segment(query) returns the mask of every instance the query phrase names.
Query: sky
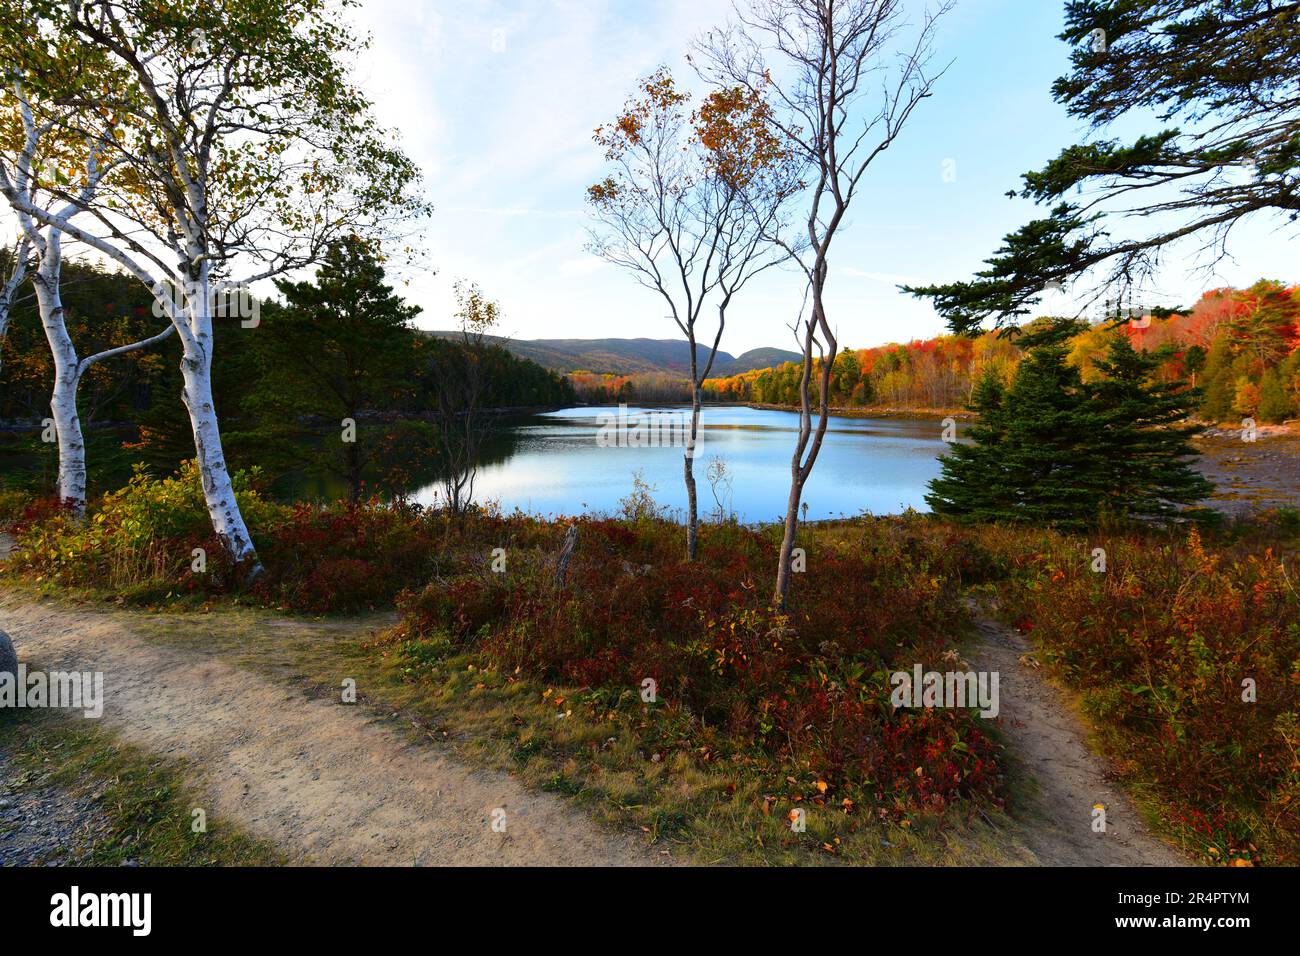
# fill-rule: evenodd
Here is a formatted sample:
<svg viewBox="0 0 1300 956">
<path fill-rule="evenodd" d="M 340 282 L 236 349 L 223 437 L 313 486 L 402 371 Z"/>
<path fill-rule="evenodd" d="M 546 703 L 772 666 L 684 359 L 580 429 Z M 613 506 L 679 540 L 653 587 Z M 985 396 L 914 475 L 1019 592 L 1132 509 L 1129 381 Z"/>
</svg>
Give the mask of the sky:
<svg viewBox="0 0 1300 956">
<path fill-rule="evenodd" d="M 404 278 L 403 295 L 424 309 L 417 325 L 449 329 L 455 309 L 451 286 L 458 277 L 475 281 L 503 307 L 502 333 L 521 338 L 678 336 L 661 301 L 626 274 L 586 253 L 585 187 L 602 177 L 603 159 L 591 131 L 616 113 L 640 77 L 664 63 L 682 80 L 694 78 L 684 59 L 693 38 L 731 16 L 730 0 L 465 0 L 433 3 L 408 0 L 362 0 L 356 23 L 373 37 L 372 50 L 357 64 L 357 79 L 374 99 L 381 121 L 400 130 L 404 148 L 422 167 L 435 212 L 421 229 L 429 268 Z M 1063 3 L 1058 0 L 959 0 L 937 34 L 936 62 L 952 64 L 892 148 L 873 166 L 832 251 L 828 309 L 842 345 L 861 347 L 936 335 L 945 329 L 929 304 L 896 291 L 896 284 L 967 279 L 1007 234 L 1034 215 L 1032 203 L 1005 197 L 1024 171 L 1037 167 L 1084 132 L 1050 96 L 1051 80 L 1067 71 L 1069 47 L 1059 40 Z M 1235 256 L 1207 274 L 1193 247 L 1169 260 L 1151 299 L 1155 304 L 1189 303 L 1208 287 L 1249 284 L 1260 277 L 1297 279 L 1284 234 L 1264 221 L 1239 230 L 1228 250 Z M 790 328 L 803 296 L 799 276 L 794 272 L 769 274 L 747 289 L 732 308 L 722 348 L 734 354 L 759 346 L 795 347 Z M 1072 312 L 1078 307 L 1069 290 L 1043 300 L 1043 313 Z"/>
<path fill-rule="evenodd" d="M 503 307 L 500 333 L 518 338 L 678 337 L 661 299 L 617 268 L 589 255 L 584 190 L 606 173 L 602 150 L 592 140 L 593 128 L 615 116 L 641 77 L 666 64 L 684 85 L 700 88 L 684 58 L 696 36 L 729 20 L 732 0 L 362 0 L 350 14 L 372 45 L 354 64 L 354 78 L 370 95 L 381 123 L 399 132 L 401 145 L 422 170 L 433 214 L 419 225 L 421 267 L 393 278 L 403 296 L 424 310 L 415 324 L 432 330 L 454 327 L 453 282 L 470 279 Z M 932 336 L 946 330 L 930 304 L 897 291 L 896 285 L 967 280 L 1009 233 L 1042 211 L 1005 193 L 1019 185 L 1019 177 L 1087 134 L 1050 96 L 1051 82 L 1068 70 L 1069 47 L 1059 40 L 1064 0 L 958 0 L 937 31 L 935 62 L 949 67 L 892 147 L 872 165 L 831 252 L 827 306 L 841 346 L 857 348 Z M 1297 281 L 1294 253 L 1276 221 L 1259 220 L 1234 229 L 1229 258 L 1208 271 L 1195 243 L 1169 257 L 1148 302 L 1163 305 L 1191 304 L 1206 288 L 1248 285 L 1260 277 Z M 791 329 L 804 297 L 798 272 L 768 272 L 745 289 L 732 305 L 721 348 L 733 354 L 764 346 L 798 348 Z M 1082 307 L 1076 289 L 1046 296 L 1041 314 L 1073 314 Z"/>
</svg>

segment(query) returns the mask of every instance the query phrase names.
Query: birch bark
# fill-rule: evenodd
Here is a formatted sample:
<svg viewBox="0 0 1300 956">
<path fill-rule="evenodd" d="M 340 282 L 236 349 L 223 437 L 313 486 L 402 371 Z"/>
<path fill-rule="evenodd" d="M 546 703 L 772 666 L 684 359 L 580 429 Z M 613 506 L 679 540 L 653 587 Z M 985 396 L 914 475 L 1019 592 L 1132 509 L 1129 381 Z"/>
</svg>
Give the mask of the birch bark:
<svg viewBox="0 0 1300 956">
<path fill-rule="evenodd" d="M 81 374 L 81 364 L 66 326 L 60 291 L 62 255 L 61 234 L 50 226 L 43 238 L 39 265 L 32 277 L 40 318 L 53 360 L 55 378 L 50 405 L 58 446 L 58 493 L 65 506 L 78 518 L 84 517 L 86 504 L 86 473 L 85 446 L 77 406 L 77 392 Z"/>
<path fill-rule="evenodd" d="M 205 502 L 215 532 L 238 564 L 247 563 L 248 573 L 254 577 L 262 571 L 251 538 L 237 503 L 232 480 L 225 460 L 212 390 L 212 297 L 209 265 L 201 259 L 197 268 L 197 278 L 186 299 L 181 368 L 183 383 L 182 397 L 190 418 Z"/>
<path fill-rule="evenodd" d="M 3 355 L 3 348 L 11 318 L 13 305 L 17 291 L 26 277 L 30 252 L 30 243 L 24 235 L 19 241 L 15 250 L 13 264 L 9 277 L 0 289 L 0 369 L 2 369 Z"/>
</svg>

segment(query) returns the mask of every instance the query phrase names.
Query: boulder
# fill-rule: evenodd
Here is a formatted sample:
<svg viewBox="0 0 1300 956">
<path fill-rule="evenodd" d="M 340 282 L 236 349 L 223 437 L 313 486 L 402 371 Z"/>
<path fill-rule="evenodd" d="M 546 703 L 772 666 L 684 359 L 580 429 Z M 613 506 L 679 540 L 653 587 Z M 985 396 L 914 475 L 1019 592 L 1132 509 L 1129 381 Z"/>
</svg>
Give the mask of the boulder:
<svg viewBox="0 0 1300 956">
<path fill-rule="evenodd" d="M 17 677 L 18 663 L 15 649 L 9 637 L 4 631 L 0 630 L 0 673 L 7 672 Z"/>
</svg>

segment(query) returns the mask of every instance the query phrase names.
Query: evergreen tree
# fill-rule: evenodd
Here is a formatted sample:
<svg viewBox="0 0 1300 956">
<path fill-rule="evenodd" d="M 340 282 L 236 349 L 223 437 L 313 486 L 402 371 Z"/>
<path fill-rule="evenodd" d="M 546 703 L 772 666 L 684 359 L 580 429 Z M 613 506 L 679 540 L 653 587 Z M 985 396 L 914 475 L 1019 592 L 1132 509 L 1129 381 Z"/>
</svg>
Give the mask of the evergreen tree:
<svg viewBox="0 0 1300 956">
<path fill-rule="evenodd" d="M 1054 82 L 1052 95 L 1091 131 L 1082 141 L 1068 146 L 1039 170 L 1024 173 L 1020 195 L 1044 206 L 1044 214 L 1011 233 L 970 281 L 906 289 L 931 300 L 955 331 L 970 331 L 991 318 L 1000 324 L 1031 312 L 1047 285 L 1094 274 L 1118 293 L 1128 288 L 1132 277 L 1155 269 L 1162 254 L 1184 239 L 1220 236 L 1238 222 L 1265 216 L 1280 224 L 1295 222 L 1297 208 L 1296 177 L 1300 169 L 1300 114 L 1295 105 L 1296 62 L 1300 56 L 1300 4 L 1275 0 L 1066 0 L 1062 39 L 1073 45 L 1071 72 Z M 1110 138 L 1121 127 L 1135 135 L 1128 139 Z M 1088 201 L 1075 199 L 1086 188 Z"/>
<path fill-rule="evenodd" d="M 1012 497 L 1001 473 L 1006 433 L 1003 420 L 1006 390 L 999 375 L 989 367 L 977 380 L 967 408 L 979 416 L 968 432 L 971 443 L 954 445 L 950 454 L 941 458 L 941 475 L 932 481 L 926 499 L 936 513 L 961 516 L 976 520 L 996 520 L 1003 517 L 1013 506 Z"/>
<path fill-rule="evenodd" d="M 1184 370 L 1190 378 L 1191 384 L 1195 388 L 1198 384 L 1197 377 L 1205 368 L 1208 356 L 1208 352 L 1203 346 L 1194 344 L 1190 346 L 1184 351 L 1181 361 Z"/>
<path fill-rule="evenodd" d="M 352 501 L 360 497 L 363 469 L 381 448 L 382 431 L 361 422 L 363 413 L 379 409 L 391 411 L 403 389 L 410 387 L 414 376 L 416 352 L 409 324 L 420 309 L 406 304 L 385 281 L 383 266 L 374 251 L 357 238 L 337 242 L 328 250 L 314 282 L 276 282 L 285 300 L 283 308 L 268 310 L 258 329 L 258 348 L 266 370 L 260 395 L 267 410 L 274 405 L 282 410 L 280 421 L 288 424 L 298 414 L 324 419 L 335 432 L 327 433 L 325 462 L 344 476 Z"/>
<path fill-rule="evenodd" d="M 1236 394 L 1236 387 L 1232 353 L 1226 338 L 1218 338 L 1212 345 L 1208 353 L 1203 372 L 1204 394 L 1200 414 L 1212 421 L 1225 421 L 1232 418 Z"/>
<path fill-rule="evenodd" d="M 1107 514 L 1123 519 L 1164 518 L 1210 494 L 1214 487 L 1189 465 L 1195 452 L 1188 441 L 1201 427 L 1182 424 L 1200 396 L 1181 382 L 1161 383 L 1153 378 L 1160 359 L 1135 350 L 1126 336 L 1115 337 L 1106 356 L 1096 361 L 1097 381 L 1085 384 L 1068 358 L 1069 324 L 1057 323 L 1021 340 L 1031 348 L 1006 392 L 990 373 L 980 380 L 970 406 L 981 418 L 969 433 L 974 444 L 957 448 L 941 460 L 941 475 L 933 481 L 927 500 L 936 513 L 964 519 L 1044 523 L 1064 528 L 1085 528 Z"/>
<path fill-rule="evenodd" d="M 1258 411 L 1260 420 L 1268 423 L 1279 423 L 1294 415 L 1295 408 L 1290 397 L 1283 388 L 1281 376 L 1278 369 L 1269 369 L 1262 377 L 1260 387 L 1259 409 Z"/>
<path fill-rule="evenodd" d="M 1018 369 L 1007 395 L 1003 422 L 1006 429 L 1001 480 L 1004 489 L 1011 492 L 1013 506 L 1008 516 L 1016 520 L 1078 528 L 1096 515 L 1099 481 L 1093 448 L 1099 424 L 1087 407 L 1085 387 L 1078 369 L 1068 362 L 1068 344 L 1058 339 L 1033 347 Z"/>
<path fill-rule="evenodd" d="M 1290 354 L 1278 367 L 1279 383 L 1288 400 L 1293 413 L 1300 410 L 1300 348 Z"/>
<path fill-rule="evenodd" d="M 1189 439 L 1204 430 L 1204 426 L 1184 424 L 1198 403 L 1200 393 L 1181 382 L 1163 383 L 1154 378 L 1160 361 L 1157 356 L 1134 349 L 1127 336 L 1119 336 L 1112 344 L 1108 355 L 1095 366 L 1102 376 L 1089 387 L 1088 404 L 1091 412 L 1099 417 L 1097 460 L 1090 473 L 1098 473 L 1103 482 L 1098 489 L 1104 512 L 1123 518 L 1153 517 L 1168 518 L 1176 512 L 1178 505 L 1189 505 L 1209 497 L 1214 486 L 1189 464 L 1197 454 Z"/>
</svg>

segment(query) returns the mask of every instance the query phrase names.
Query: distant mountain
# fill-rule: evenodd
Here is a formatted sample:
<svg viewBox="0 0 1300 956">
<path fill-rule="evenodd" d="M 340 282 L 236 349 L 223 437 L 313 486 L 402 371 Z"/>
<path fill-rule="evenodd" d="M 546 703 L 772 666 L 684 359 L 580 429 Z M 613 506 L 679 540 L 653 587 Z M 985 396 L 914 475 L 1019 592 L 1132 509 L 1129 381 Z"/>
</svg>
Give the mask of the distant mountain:
<svg viewBox="0 0 1300 956">
<path fill-rule="evenodd" d="M 552 370 L 563 373 L 579 371 L 625 375 L 660 372 L 684 375 L 689 373 L 689 346 L 684 340 L 632 339 L 554 339 L 520 340 L 486 336 L 486 340 L 501 345 L 519 357 L 526 358 Z M 750 350 L 737 357 L 719 350 L 710 374 L 717 378 L 750 370 L 772 367 L 788 361 L 799 361 L 799 353 L 771 347 Z M 707 361 L 708 347 L 696 345 L 700 363 Z M 442 331 L 428 333 L 440 337 L 456 337 L 458 333 Z"/>
<path fill-rule="evenodd" d="M 717 373 L 716 366 L 713 374 L 719 377 L 733 375 L 749 370 L 773 368 L 788 362 L 802 362 L 802 354 L 793 351 L 771 347 L 751 349 L 734 359 L 729 370 Z M 720 352 L 719 359 L 723 358 Z"/>
</svg>

